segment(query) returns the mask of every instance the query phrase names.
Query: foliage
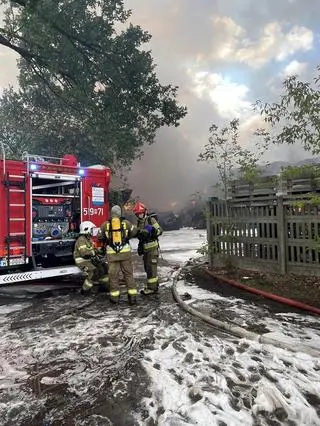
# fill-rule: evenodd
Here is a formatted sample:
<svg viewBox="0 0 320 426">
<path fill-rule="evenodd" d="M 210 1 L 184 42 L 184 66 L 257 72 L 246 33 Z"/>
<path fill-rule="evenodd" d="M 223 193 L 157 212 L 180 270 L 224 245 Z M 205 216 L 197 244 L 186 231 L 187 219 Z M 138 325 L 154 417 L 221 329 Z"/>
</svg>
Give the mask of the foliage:
<svg viewBox="0 0 320 426">
<path fill-rule="evenodd" d="M 199 154 L 198 161 L 202 161 L 213 162 L 217 168 L 219 177 L 218 185 L 222 188 L 224 199 L 226 218 L 221 225 L 222 234 L 214 236 L 214 241 L 208 249 L 209 256 L 212 261 L 217 245 L 227 242 L 232 244 L 239 240 L 229 213 L 228 190 L 236 176 L 237 169 L 239 169 L 242 178 L 252 182 L 260 175 L 257 164 L 266 150 L 266 146 L 258 146 L 256 152 L 252 152 L 242 147 L 239 142 L 239 120 L 235 119 L 230 121 L 228 125 L 220 128 L 214 123 L 209 130 L 209 141 L 204 147 L 203 151 Z M 226 260 L 231 270 L 232 263 L 232 259 Z"/>
<path fill-rule="evenodd" d="M 312 165 L 308 164 L 309 165 L 295 166 L 289 166 L 282 169 L 281 174 L 282 179 L 293 180 L 295 179 L 312 178 L 320 177 L 320 169 L 319 165 L 313 164 Z"/>
<path fill-rule="evenodd" d="M 110 190 L 109 195 L 109 199 L 110 205 L 118 205 L 122 206 L 126 204 L 129 200 L 132 193 L 132 190 L 128 188 L 129 189 L 119 190 Z"/>
<path fill-rule="evenodd" d="M 320 206 L 320 194 L 311 192 L 296 198 L 296 200 L 292 202 L 292 206 L 298 209 L 304 209 L 307 205 L 312 206 Z"/>
<path fill-rule="evenodd" d="M 203 243 L 200 247 L 200 248 L 196 250 L 196 254 L 197 253 L 203 256 L 207 256 L 209 253 L 209 245 L 206 241 L 206 243 Z"/>
<path fill-rule="evenodd" d="M 297 209 L 299 210 L 304 208 L 306 204 L 306 202 L 302 200 L 296 200 L 292 202 L 292 206 Z"/>
<path fill-rule="evenodd" d="M 310 201 L 311 205 L 316 206 L 320 206 L 320 195 L 318 194 L 311 194 L 311 196 Z"/>
<path fill-rule="evenodd" d="M 256 166 L 251 166 L 253 167 L 248 167 L 243 169 L 241 178 L 243 182 L 250 184 L 253 184 L 260 181 L 261 179 L 262 171 Z"/>
<path fill-rule="evenodd" d="M 236 169 L 240 167 L 240 173 L 246 178 L 253 181 L 259 174 L 257 164 L 266 150 L 266 146 L 258 146 L 257 152 L 252 152 L 248 149 L 242 148 L 239 142 L 239 119 L 232 119 L 227 126 L 219 128 L 215 123 L 209 128 L 209 142 L 205 145 L 203 150 L 198 157 L 198 161 L 202 161 L 213 162 L 217 168 L 219 177 L 219 185 L 223 188 L 224 200 L 228 199 L 228 188 L 236 176 Z"/>
<path fill-rule="evenodd" d="M 284 94 L 283 92 L 278 103 L 265 103 L 260 100 L 256 103 L 255 107 L 264 117 L 265 122 L 269 124 L 271 128 L 270 130 L 258 129 L 256 134 L 262 136 L 267 143 L 286 144 L 302 143 L 303 148 L 315 155 L 320 153 L 320 119 L 319 110 L 320 94 L 319 90 L 320 78 L 320 66 L 317 67 L 318 75 L 312 83 L 300 81 L 296 76 L 291 76 L 284 80 L 283 85 Z"/>
<path fill-rule="evenodd" d="M 0 31 L 0 43 L 22 56 L 19 65 L 19 93 L 10 90 L 5 92 L 0 104 L 0 133 L 4 133 L 2 140 L 8 144 L 13 154 L 22 148 L 39 153 L 59 155 L 72 149 L 84 163 L 96 161 L 112 164 L 128 165 L 135 158 L 141 154 L 143 145 L 153 143 L 156 132 L 161 126 L 178 126 L 180 121 L 186 114 L 186 108 L 178 105 L 176 98 L 178 87 L 170 85 L 162 85 L 157 78 L 151 52 L 142 49 L 152 36 L 140 27 L 126 24 L 132 13 L 124 9 L 123 0 L 22 0 L 13 2 L 1 0 L 6 7 L 4 26 Z"/>
</svg>

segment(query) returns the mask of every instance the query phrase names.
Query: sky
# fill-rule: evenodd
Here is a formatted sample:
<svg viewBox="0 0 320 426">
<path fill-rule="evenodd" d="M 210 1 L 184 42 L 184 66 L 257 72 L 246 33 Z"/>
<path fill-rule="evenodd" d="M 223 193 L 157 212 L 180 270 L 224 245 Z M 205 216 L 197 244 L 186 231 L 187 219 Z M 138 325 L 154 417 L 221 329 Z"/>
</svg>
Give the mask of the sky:
<svg viewBox="0 0 320 426">
<path fill-rule="evenodd" d="M 208 130 L 211 124 L 223 125 L 234 118 L 239 118 L 241 123 L 241 142 L 249 147 L 253 142 L 252 131 L 261 125 L 261 119 L 252 110 L 251 106 L 258 98 L 267 101 L 277 101 L 281 92 L 281 83 L 286 76 L 296 73 L 303 80 L 310 80 L 314 77 L 319 53 L 320 36 L 317 28 L 320 16 L 318 0 L 196 0 L 125 0 L 126 7 L 132 9 L 131 22 L 139 25 L 152 34 L 151 42 L 145 47 L 152 50 L 160 81 L 164 84 L 170 83 L 179 86 L 179 101 L 188 107 L 188 114 L 178 128 L 164 128 L 159 131 L 155 143 L 146 149 L 142 160 L 134 162 L 129 177 L 130 184 L 145 203 L 160 210 L 168 209 L 174 203 L 183 203 L 194 191 L 206 191 L 209 195 L 216 180 L 215 166 L 197 162 L 197 157 L 208 138 Z M 0 47 L 0 89 L 16 82 L 16 56 L 6 49 Z M 266 159 L 296 161 L 311 155 L 296 146 L 290 147 L 274 147 Z"/>
</svg>

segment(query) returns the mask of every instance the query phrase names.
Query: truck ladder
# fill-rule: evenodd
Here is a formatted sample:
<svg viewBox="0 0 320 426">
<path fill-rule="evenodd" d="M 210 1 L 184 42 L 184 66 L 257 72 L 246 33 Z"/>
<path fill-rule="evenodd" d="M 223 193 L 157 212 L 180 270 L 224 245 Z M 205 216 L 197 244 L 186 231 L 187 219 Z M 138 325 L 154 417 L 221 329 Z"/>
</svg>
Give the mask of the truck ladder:
<svg viewBox="0 0 320 426">
<path fill-rule="evenodd" d="M 27 242 L 26 238 L 27 230 L 27 222 L 26 218 L 27 214 L 26 205 L 27 201 L 26 180 L 27 182 L 26 174 L 20 175 L 15 175 L 8 172 L 6 174 L 6 179 L 4 183 L 7 191 L 7 235 L 6 239 L 7 251 L 7 266 L 10 266 L 27 263 Z M 23 229 L 18 232 L 13 229 L 13 224 L 18 222 L 23 222 Z M 16 255 L 9 252 L 14 249 L 18 249 L 19 251 L 23 251 L 23 260 L 20 254 Z M 20 245 L 12 245 L 12 243 L 18 241 Z"/>
</svg>

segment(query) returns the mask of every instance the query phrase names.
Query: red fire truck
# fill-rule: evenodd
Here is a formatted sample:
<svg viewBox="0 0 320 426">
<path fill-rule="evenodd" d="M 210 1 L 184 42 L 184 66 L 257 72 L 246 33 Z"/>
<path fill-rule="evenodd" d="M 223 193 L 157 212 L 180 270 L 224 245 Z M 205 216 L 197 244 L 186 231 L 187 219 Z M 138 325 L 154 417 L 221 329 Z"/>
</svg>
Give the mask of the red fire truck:
<svg viewBox="0 0 320 426">
<path fill-rule="evenodd" d="M 81 272 L 73 263 L 73 247 L 79 231 L 80 222 L 87 220 L 92 221 L 98 228 L 109 216 L 108 194 L 111 172 L 108 167 L 101 166 L 81 167 L 74 155 L 66 155 L 62 158 L 48 157 L 29 155 L 22 161 L 6 159 L 5 152 L 2 146 L 2 159 L 0 159 L 0 285 L 5 285 L 46 278 L 77 274 Z"/>
</svg>

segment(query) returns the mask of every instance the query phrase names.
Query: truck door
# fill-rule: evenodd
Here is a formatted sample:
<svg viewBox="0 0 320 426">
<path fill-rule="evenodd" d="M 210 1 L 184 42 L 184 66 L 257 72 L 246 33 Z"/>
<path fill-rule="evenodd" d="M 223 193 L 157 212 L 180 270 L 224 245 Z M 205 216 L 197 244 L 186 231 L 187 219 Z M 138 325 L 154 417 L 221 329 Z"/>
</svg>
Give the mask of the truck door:
<svg viewBox="0 0 320 426">
<path fill-rule="evenodd" d="M 83 177 L 82 182 L 81 217 L 81 221 L 85 221 L 87 220 L 93 222 L 98 227 L 109 218 L 109 204 L 108 197 L 110 177 L 110 170 L 106 168 L 101 170 L 97 169 L 90 168 L 86 169 L 86 176 Z"/>
</svg>

